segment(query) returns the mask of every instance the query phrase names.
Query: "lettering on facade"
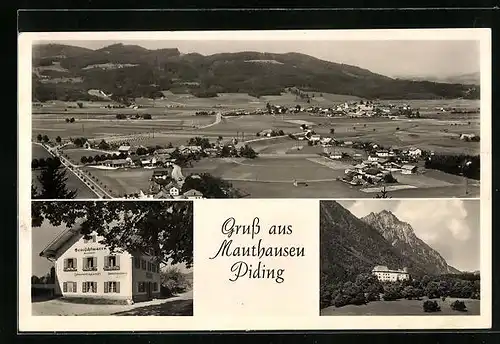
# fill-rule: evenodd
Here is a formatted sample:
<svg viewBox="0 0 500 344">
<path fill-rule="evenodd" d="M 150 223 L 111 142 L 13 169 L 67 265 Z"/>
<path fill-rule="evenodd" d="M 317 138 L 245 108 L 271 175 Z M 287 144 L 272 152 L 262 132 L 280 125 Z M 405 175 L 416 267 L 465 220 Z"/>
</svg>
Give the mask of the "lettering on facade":
<svg viewBox="0 0 500 344">
<path fill-rule="evenodd" d="M 96 251 L 107 250 L 107 248 L 105 247 L 87 247 L 85 248 L 75 248 L 75 251 L 78 252 L 82 252 Z"/>
<path fill-rule="evenodd" d="M 108 272 L 108 275 L 125 275 L 128 273 L 126 272 Z"/>
<path fill-rule="evenodd" d="M 97 275 L 101 275 L 101 273 L 99 272 L 95 272 L 91 273 L 75 273 L 75 276 L 80 276 L 87 275 L 85 276 Z"/>
</svg>

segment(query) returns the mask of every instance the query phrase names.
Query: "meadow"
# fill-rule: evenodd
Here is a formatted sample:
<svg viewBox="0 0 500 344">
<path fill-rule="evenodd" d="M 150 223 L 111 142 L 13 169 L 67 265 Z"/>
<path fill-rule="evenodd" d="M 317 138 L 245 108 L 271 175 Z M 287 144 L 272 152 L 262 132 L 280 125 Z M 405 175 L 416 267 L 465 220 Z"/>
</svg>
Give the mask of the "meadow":
<svg viewBox="0 0 500 344">
<path fill-rule="evenodd" d="M 332 306 L 322 309 L 320 313 L 321 316 L 337 316 L 360 315 L 365 316 L 374 315 L 385 316 L 398 315 L 402 316 L 406 315 L 411 316 L 419 315 L 426 316 L 451 316 L 465 316 L 480 315 L 480 300 L 466 299 L 460 299 L 467 306 L 467 311 L 463 312 L 452 310 L 450 306 L 457 298 L 445 298 L 447 300 L 435 299 L 441 308 L 441 312 L 427 313 L 423 311 L 423 300 L 409 300 L 403 299 L 392 301 L 376 301 L 370 302 L 364 305 L 348 305 L 337 308 Z"/>
</svg>

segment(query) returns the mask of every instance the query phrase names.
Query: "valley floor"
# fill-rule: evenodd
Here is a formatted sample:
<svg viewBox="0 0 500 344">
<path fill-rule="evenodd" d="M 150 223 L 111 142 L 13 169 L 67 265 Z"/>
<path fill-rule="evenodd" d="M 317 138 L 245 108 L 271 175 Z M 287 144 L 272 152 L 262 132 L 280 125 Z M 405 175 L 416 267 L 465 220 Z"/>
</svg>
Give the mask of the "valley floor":
<svg viewBox="0 0 500 344">
<path fill-rule="evenodd" d="M 456 300 L 455 298 L 447 298 L 444 302 L 440 299 L 435 299 L 441 308 L 441 312 L 431 313 L 427 313 L 423 311 L 423 304 L 424 300 L 409 300 L 403 299 L 395 301 L 379 301 L 371 302 L 365 305 L 355 306 L 357 305 L 349 305 L 337 308 L 333 306 L 325 308 L 320 311 L 320 316 L 336 316 L 361 315 L 365 316 L 370 315 L 384 316 L 391 315 L 448 315 L 480 315 L 480 300 L 466 299 L 459 299 L 465 302 L 467 308 L 467 312 L 460 312 L 451 309 L 450 304 Z"/>
</svg>

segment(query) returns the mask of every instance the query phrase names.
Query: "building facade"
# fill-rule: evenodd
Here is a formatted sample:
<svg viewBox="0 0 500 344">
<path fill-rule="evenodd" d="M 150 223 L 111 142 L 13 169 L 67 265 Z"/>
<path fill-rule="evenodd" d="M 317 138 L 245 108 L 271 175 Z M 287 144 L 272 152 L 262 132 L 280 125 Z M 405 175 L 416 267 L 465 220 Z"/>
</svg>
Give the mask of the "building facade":
<svg viewBox="0 0 500 344">
<path fill-rule="evenodd" d="M 77 229 L 68 229 L 60 235 L 42 251 L 40 255 L 47 258 L 54 263 L 55 273 L 55 294 L 67 298 L 103 299 L 119 303 L 130 303 L 154 299 L 160 296 L 160 285 L 161 281 L 159 264 L 155 263 L 153 257 L 145 255 L 134 254 L 121 250 L 112 252 L 104 245 L 100 243 L 103 238 L 93 233 L 89 240 L 84 239 Z"/>
<path fill-rule="evenodd" d="M 398 281 L 409 280 L 410 276 L 407 270 L 407 268 L 405 268 L 401 270 L 391 270 L 386 266 L 375 266 L 372 271 L 372 273 L 376 276 L 379 281 L 386 282 L 391 282 Z"/>
</svg>

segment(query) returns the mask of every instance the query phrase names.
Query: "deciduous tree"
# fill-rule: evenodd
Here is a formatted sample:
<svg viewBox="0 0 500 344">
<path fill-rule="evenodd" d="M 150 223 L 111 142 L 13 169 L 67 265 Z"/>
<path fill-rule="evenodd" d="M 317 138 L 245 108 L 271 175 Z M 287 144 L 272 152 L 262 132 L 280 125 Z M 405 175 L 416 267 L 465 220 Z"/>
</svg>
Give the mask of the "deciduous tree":
<svg viewBox="0 0 500 344">
<path fill-rule="evenodd" d="M 32 206 L 32 227 L 40 227 L 45 220 L 54 226 L 64 225 L 70 227 L 79 226 L 81 233 L 87 238 L 94 230 L 99 235 L 104 237 L 102 243 L 113 251 L 126 250 L 130 252 L 138 252 L 155 256 L 159 263 L 169 264 L 184 263 L 189 267 L 193 264 L 193 229 L 192 202 L 112 202 L 78 201 L 76 202 L 35 202 Z"/>
</svg>

